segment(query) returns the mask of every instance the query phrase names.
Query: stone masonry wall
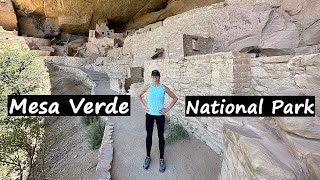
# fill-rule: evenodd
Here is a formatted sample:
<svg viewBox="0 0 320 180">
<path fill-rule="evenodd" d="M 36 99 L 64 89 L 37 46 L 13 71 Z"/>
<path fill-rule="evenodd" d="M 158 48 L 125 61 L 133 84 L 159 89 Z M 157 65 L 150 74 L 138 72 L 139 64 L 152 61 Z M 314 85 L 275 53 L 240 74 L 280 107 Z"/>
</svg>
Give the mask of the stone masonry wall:
<svg viewBox="0 0 320 180">
<path fill-rule="evenodd" d="M 162 59 L 150 61 L 146 61 L 144 64 L 145 72 L 144 79 L 145 83 L 151 82 L 150 76 L 152 69 L 158 69 L 161 74 L 161 82 L 169 87 L 177 96 L 179 100 L 177 102 L 174 108 L 168 114 L 173 120 L 177 120 L 186 127 L 188 131 L 208 144 L 213 150 L 221 155 L 223 147 L 223 143 L 222 132 L 224 123 L 234 121 L 230 118 L 224 117 L 215 118 L 209 117 L 198 118 L 200 117 L 185 117 L 184 113 L 185 96 L 192 95 L 197 95 L 201 96 L 208 95 L 237 95 L 250 92 L 250 74 L 243 72 L 250 68 L 249 57 L 247 54 L 235 53 L 221 53 L 198 56 L 190 56 L 183 59 Z M 165 101 L 165 106 L 169 105 L 171 98 L 166 94 Z M 232 123 L 240 123 L 236 121 Z"/>
<path fill-rule="evenodd" d="M 170 51 L 168 45 L 168 41 L 167 41 L 163 27 L 160 27 L 156 29 L 142 34 L 138 34 L 131 37 L 132 39 L 132 49 L 133 61 L 132 66 L 135 67 L 142 67 L 144 61 L 151 60 L 151 56 L 153 56 L 156 49 L 157 48 L 162 48 L 164 49 L 164 53 L 161 58 L 169 58 L 169 56 L 168 52 Z M 124 47 L 125 48 L 126 46 L 126 42 L 125 40 Z M 181 36 L 181 40 L 182 42 L 182 38 Z"/>
<path fill-rule="evenodd" d="M 150 74 L 153 69 L 158 69 L 161 74 L 161 82 L 169 87 L 178 97 L 178 101 L 174 107 L 167 115 L 171 119 L 179 122 L 191 133 L 197 138 L 202 140 L 216 152 L 221 155 L 223 162 L 220 176 L 220 180 L 232 179 L 319 179 L 320 164 L 315 162 L 320 158 L 318 150 L 320 146 L 319 139 L 320 135 L 318 131 L 320 127 L 319 110 L 316 111 L 317 116 L 308 118 L 273 118 L 267 117 L 263 118 L 253 117 L 249 118 L 207 117 L 185 117 L 184 111 L 185 105 L 185 96 L 191 95 L 195 96 L 214 95 L 310 95 L 316 96 L 316 103 L 319 99 L 320 85 L 319 79 L 320 54 L 293 56 L 282 56 L 255 58 L 251 59 L 247 54 L 227 52 L 197 56 L 191 56 L 180 59 L 162 59 L 144 62 L 145 74 L 144 78 L 145 84 L 151 81 Z M 171 98 L 166 94 L 165 99 L 165 106 L 169 105 Z"/>
<path fill-rule="evenodd" d="M 320 103 L 320 74 L 319 76 L 320 68 L 320 54 L 309 54 L 311 55 L 282 56 L 254 58 L 251 61 L 252 79 L 252 83 L 253 91 L 254 95 L 305 95 L 316 96 L 316 101 Z M 316 109 L 319 109 L 319 103 L 316 103 Z M 317 113 L 318 117 L 320 114 L 318 111 Z"/>
<path fill-rule="evenodd" d="M 290 21 L 289 15 L 282 9 L 273 8 L 266 4 L 259 4 L 257 5 L 232 5 L 224 7 L 214 5 L 191 10 L 187 12 L 168 18 L 163 21 L 163 25 L 153 30 L 130 36 L 130 40 L 125 40 L 124 48 L 129 50 L 133 57 L 133 66 L 143 66 L 144 61 L 153 60 L 149 57 L 153 55 L 156 48 L 164 48 L 164 53 L 162 59 L 178 59 L 184 57 L 183 40 L 183 34 L 194 36 L 198 36 L 213 39 L 211 47 L 207 52 L 215 52 L 238 51 L 244 48 L 253 46 L 263 48 L 296 48 L 300 46 L 299 44 L 304 45 L 300 40 L 299 29 L 294 23 Z"/>
</svg>

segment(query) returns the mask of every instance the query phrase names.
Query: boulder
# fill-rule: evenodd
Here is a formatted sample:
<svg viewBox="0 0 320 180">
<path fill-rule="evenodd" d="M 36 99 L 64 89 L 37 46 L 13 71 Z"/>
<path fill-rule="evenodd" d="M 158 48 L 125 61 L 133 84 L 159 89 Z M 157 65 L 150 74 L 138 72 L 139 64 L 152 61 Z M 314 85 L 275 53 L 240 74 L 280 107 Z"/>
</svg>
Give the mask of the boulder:
<svg viewBox="0 0 320 180">
<path fill-rule="evenodd" d="M 224 124 L 225 148 L 221 179 L 229 179 L 230 173 L 233 179 L 298 179 L 307 177 L 306 172 L 307 171 L 303 164 L 298 161 L 291 153 L 287 147 L 278 135 L 274 127 L 267 123 L 261 120 L 248 119 L 245 126 L 240 126 Z M 225 173 L 223 169 L 229 169 Z"/>
<path fill-rule="evenodd" d="M 306 159 L 308 154 L 319 154 L 320 144 L 320 142 L 317 140 L 308 139 L 291 134 L 286 134 L 285 137 L 287 140 L 289 146 L 293 151 L 296 156 L 301 160 L 302 160 Z"/>
<path fill-rule="evenodd" d="M 320 126 L 320 118 L 318 117 L 277 117 L 275 118 L 278 125 L 285 131 L 289 133 L 291 133 L 304 137 L 308 138 L 319 139 L 320 141 L 320 130 L 319 132 Z"/>
</svg>

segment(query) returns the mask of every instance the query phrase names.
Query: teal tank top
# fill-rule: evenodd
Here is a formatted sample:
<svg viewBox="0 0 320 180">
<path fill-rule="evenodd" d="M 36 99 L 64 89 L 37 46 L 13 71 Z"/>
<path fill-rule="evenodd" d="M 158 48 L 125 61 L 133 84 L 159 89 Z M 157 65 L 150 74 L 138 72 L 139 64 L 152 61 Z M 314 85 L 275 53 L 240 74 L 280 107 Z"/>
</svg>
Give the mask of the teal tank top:
<svg viewBox="0 0 320 180">
<path fill-rule="evenodd" d="M 164 104 L 164 98 L 165 92 L 163 87 L 161 83 L 156 88 L 151 82 L 150 84 L 147 95 L 147 106 L 149 109 L 149 111 L 147 113 L 151 115 L 162 115 L 159 111 L 163 108 Z"/>
</svg>

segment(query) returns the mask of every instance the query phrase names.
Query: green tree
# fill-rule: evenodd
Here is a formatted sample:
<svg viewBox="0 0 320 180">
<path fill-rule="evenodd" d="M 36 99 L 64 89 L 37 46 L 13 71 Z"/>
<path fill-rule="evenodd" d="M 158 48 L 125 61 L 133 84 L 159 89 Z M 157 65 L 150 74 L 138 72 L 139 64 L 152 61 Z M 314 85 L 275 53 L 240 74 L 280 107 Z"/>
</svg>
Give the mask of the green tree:
<svg viewBox="0 0 320 180">
<path fill-rule="evenodd" d="M 27 50 L 19 50 L 6 47 L 2 44 L 0 44 L 0 171 L 7 176 L 22 179 L 24 174 L 30 175 L 31 170 L 35 163 L 35 159 L 40 142 L 41 144 L 44 128 L 44 117 L 15 117 L 7 115 L 7 95 L 42 95 L 50 94 L 50 85 L 49 76 L 43 60 L 33 54 Z"/>
<path fill-rule="evenodd" d="M 20 120 L 30 121 L 34 121 L 24 128 L 18 126 L 10 130 L 3 132 L 0 136 L 1 147 L 0 150 L 0 162 L 7 170 L 7 176 L 11 176 L 17 174 L 19 177 L 19 179 L 23 179 L 23 173 L 26 172 L 30 177 L 31 171 L 35 164 L 36 153 L 42 140 L 43 131 L 44 127 L 43 126 L 42 119 L 35 118 L 31 117 L 25 117 Z"/>
</svg>

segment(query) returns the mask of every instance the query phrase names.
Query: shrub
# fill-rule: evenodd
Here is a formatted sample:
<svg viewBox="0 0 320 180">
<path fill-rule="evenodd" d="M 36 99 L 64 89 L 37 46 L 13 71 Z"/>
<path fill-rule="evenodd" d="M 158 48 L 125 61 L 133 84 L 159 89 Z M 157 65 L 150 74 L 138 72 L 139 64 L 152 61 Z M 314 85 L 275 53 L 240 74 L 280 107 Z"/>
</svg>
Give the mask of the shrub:
<svg viewBox="0 0 320 180">
<path fill-rule="evenodd" d="M 80 119 L 82 124 L 86 126 L 87 126 L 99 120 L 100 119 L 99 116 L 82 116 Z"/>
<path fill-rule="evenodd" d="M 166 137 L 166 142 L 169 144 L 171 144 L 178 140 L 187 139 L 189 139 L 189 135 L 187 131 L 185 129 L 180 123 L 176 122 L 172 122 L 168 119 L 167 118 L 165 124 L 166 128 L 166 132 L 167 136 Z"/>
<path fill-rule="evenodd" d="M 89 142 L 91 146 L 92 149 L 98 149 L 100 146 L 104 135 L 105 123 L 105 122 L 100 119 L 97 121 L 92 123 L 89 128 L 88 130 L 88 134 Z"/>
</svg>

